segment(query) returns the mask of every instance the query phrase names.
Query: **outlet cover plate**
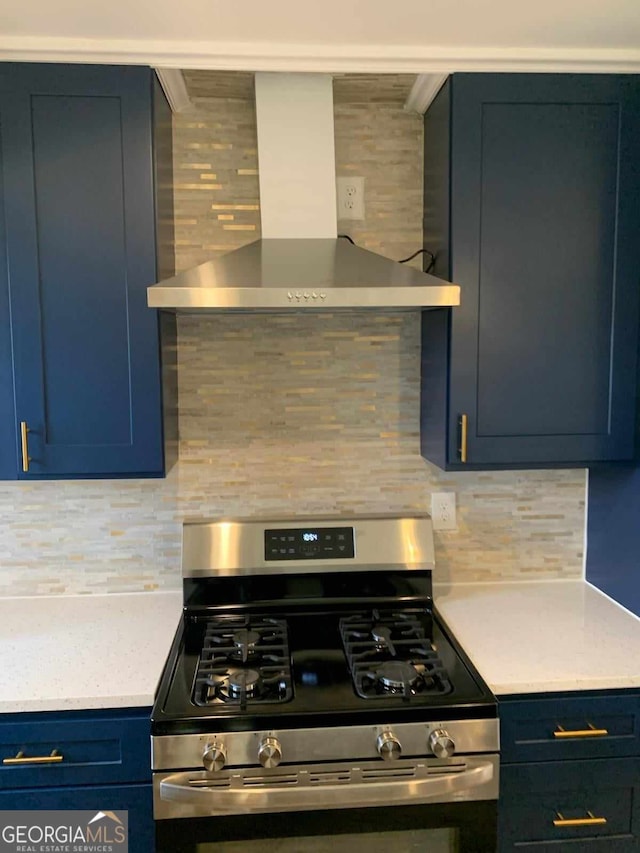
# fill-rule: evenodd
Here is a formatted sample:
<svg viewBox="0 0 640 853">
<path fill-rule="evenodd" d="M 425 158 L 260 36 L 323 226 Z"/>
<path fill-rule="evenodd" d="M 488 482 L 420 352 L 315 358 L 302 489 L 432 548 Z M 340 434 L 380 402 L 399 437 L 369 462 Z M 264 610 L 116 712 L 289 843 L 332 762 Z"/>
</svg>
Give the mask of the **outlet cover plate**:
<svg viewBox="0 0 640 853">
<path fill-rule="evenodd" d="M 456 507 L 455 492 L 434 492 L 431 496 L 431 515 L 434 530 L 457 530 Z"/>
<path fill-rule="evenodd" d="M 353 220 L 365 220 L 364 195 L 364 177 L 341 176 L 337 178 L 337 218 L 340 220 L 348 219 Z"/>
</svg>

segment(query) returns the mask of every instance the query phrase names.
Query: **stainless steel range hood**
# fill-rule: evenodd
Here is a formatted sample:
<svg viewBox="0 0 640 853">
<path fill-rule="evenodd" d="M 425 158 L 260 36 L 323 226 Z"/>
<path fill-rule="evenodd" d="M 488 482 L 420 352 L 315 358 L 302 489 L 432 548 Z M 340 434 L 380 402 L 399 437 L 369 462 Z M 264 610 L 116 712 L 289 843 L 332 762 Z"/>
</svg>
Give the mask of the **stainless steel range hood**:
<svg viewBox="0 0 640 853">
<path fill-rule="evenodd" d="M 148 303 L 150 307 L 188 312 L 319 310 L 332 311 L 343 309 L 416 309 L 459 305 L 460 289 L 439 279 L 354 246 L 344 239 L 262 239 L 148 288 Z"/>
<path fill-rule="evenodd" d="M 255 78 L 262 239 L 148 288 L 149 307 L 189 312 L 256 311 L 333 311 L 343 309 L 417 309 L 459 305 L 460 289 L 439 279 L 357 247 L 337 236 L 335 177 L 333 84 L 331 75 L 259 73 Z"/>
</svg>

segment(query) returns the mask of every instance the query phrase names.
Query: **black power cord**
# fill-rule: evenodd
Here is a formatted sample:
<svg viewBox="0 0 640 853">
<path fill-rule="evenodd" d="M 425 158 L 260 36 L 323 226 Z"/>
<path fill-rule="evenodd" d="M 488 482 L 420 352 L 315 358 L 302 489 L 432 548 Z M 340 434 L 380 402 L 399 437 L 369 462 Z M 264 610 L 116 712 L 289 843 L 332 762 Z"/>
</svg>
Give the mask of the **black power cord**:
<svg viewBox="0 0 640 853">
<path fill-rule="evenodd" d="M 399 263 L 406 263 L 412 260 L 420 254 L 425 254 L 429 256 L 430 260 L 425 272 L 429 273 L 434 269 L 436 260 L 436 255 L 429 250 L 424 248 L 418 250 L 406 258 L 400 260 Z M 356 245 L 352 238 L 346 234 L 339 234 L 338 237 L 349 241 L 352 245 Z"/>
<path fill-rule="evenodd" d="M 415 252 L 406 258 L 399 261 L 399 263 L 406 263 L 412 260 L 420 254 L 425 254 L 429 256 L 430 260 L 425 272 L 430 273 L 433 269 L 435 265 L 436 259 L 436 255 L 429 250 L 425 249 L 420 249 Z"/>
</svg>

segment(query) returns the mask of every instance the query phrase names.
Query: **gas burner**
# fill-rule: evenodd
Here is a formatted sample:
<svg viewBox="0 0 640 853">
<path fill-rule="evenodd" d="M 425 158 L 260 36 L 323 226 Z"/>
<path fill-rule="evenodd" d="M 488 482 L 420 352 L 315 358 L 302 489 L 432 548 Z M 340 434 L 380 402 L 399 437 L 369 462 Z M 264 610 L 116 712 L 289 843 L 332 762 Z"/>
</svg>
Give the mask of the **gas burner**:
<svg viewBox="0 0 640 853">
<path fill-rule="evenodd" d="M 261 636 L 259 632 L 243 628 L 233 634 L 231 638 L 234 645 L 237 649 L 242 661 L 246 662 L 250 656 L 256 652 L 256 645 L 260 642 Z"/>
<path fill-rule="evenodd" d="M 240 648 L 244 646 L 248 648 L 253 647 L 257 644 L 260 638 L 259 632 L 244 628 L 235 632 L 232 636 L 233 643 Z"/>
<path fill-rule="evenodd" d="M 385 688 L 405 691 L 412 688 L 419 680 L 421 676 L 413 665 L 407 662 L 398 660 L 396 661 L 390 661 L 381 665 L 375 672 L 375 676 Z"/>
<path fill-rule="evenodd" d="M 289 697 L 290 687 L 286 671 L 271 668 L 270 672 L 264 666 L 261 671 L 250 669 L 233 669 L 209 673 L 206 678 L 197 680 L 195 701 L 197 705 L 207 706 L 221 703 L 235 705 L 244 708 L 248 704 L 286 701 Z"/>
<path fill-rule="evenodd" d="M 394 645 L 401 641 L 409 642 L 424 639 L 424 632 L 415 614 L 397 612 L 381 613 L 377 610 L 373 610 L 370 615 L 358 614 L 341 619 L 340 624 L 343 640 L 358 642 L 359 641 L 369 642 L 373 641 L 377 647 L 386 648 L 395 656 Z"/>
<path fill-rule="evenodd" d="M 281 620 L 265 619 L 250 628 L 246 627 L 249 623 L 249 619 L 241 620 L 235 619 L 232 624 L 227 628 L 229 621 L 221 617 L 215 620 L 215 624 L 208 629 L 205 637 L 204 650 L 217 646 L 216 651 L 233 661 L 245 663 L 264 654 L 268 654 L 272 646 L 281 643 L 283 625 L 286 632 L 286 624 Z M 233 625 L 239 623 L 240 627 L 233 631 Z"/>
<path fill-rule="evenodd" d="M 432 693 L 446 695 L 452 688 L 442 664 L 433 652 L 431 661 L 406 661 L 398 660 L 388 661 L 374 668 L 357 668 L 354 677 L 356 692 L 363 698 L 367 699 L 401 695 L 406 698 Z"/>
<path fill-rule="evenodd" d="M 293 687 L 286 622 L 280 619 L 257 616 L 234 617 L 214 616 L 207 620 L 202 647 L 197 668 L 193 697 L 195 704 L 205 706 L 223 703 L 237 705 L 243 708 L 250 704 L 270 702 L 281 703 L 293 698 Z"/>
<path fill-rule="evenodd" d="M 446 675 L 443 669 L 435 663 L 426 664 L 409 661 L 394 660 L 385 662 L 373 669 L 362 669 L 356 672 L 355 680 L 358 694 L 365 698 L 381 698 L 400 695 L 404 697 L 423 695 L 428 692 L 441 693 L 450 693 L 450 686 L 446 680 Z"/>
<path fill-rule="evenodd" d="M 239 697 L 244 693 L 247 698 L 251 698 L 258 692 L 261 679 L 259 671 L 248 669 L 246 670 L 237 670 L 230 673 L 228 677 L 228 682 L 229 692 L 231 696 Z"/>
<path fill-rule="evenodd" d="M 387 649 L 391 655 L 395 655 L 395 648 L 391 639 L 391 630 L 389 626 L 375 624 L 371 630 L 371 635 L 376 644 L 376 648 L 381 649 Z"/>
<path fill-rule="evenodd" d="M 392 697 L 400 695 L 408 699 L 428 692 L 447 694 L 453 690 L 445 669 L 426 635 L 420 613 L 413 611 L 384 613 L 375 610 L 368 614 L 360 613 L 340 620 L 340 630 L 347 659 L 357 695 L 365 699 Z"/>
</svg>

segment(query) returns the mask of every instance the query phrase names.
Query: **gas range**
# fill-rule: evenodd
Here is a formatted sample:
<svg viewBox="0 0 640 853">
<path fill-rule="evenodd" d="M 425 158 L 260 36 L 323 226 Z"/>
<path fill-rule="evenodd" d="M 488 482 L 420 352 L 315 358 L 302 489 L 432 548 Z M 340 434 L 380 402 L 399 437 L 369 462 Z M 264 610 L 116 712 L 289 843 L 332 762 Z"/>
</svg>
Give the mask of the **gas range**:
<svg viewBox="0 0 640 853">
<path fill-rule="evenodd" d="M 433 535 L 429 516 L 380 518 L 194 522 L 183 527 L 184 614 L 161 680 L 152 715 L 154 813 L 157 820 L 360 807 L 386 803 L 444 802 L 497 799 L 498 737 L 496 701 L 435 610 L 432 597 Z"/>
</svg>

